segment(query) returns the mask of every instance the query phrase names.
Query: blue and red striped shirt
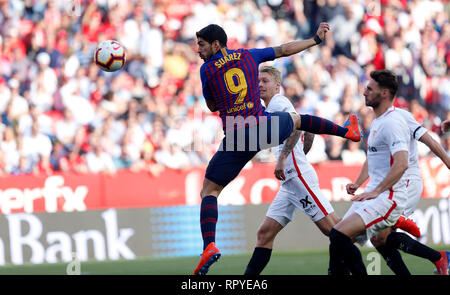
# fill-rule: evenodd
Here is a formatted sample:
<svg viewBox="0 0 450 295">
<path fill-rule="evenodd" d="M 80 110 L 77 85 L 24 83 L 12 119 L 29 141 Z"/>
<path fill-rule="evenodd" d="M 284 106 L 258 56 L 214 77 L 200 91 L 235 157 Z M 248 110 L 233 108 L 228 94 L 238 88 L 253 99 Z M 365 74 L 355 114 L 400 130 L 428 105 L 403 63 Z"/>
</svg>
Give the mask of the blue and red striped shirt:
<svg viewBox="0 0 450 295">
<path fill-rule="evenodd" d="M 232 50 L 223 48 L 214 55 L 201 66 L 200 71 L 204 97 L 208 100 L 213 100 L 218 108 L 223 125 L 224 132 L 226 129 L 226 116 L 235 118 L 238 117 L 245 119 L 252 116 L 257 120 L 262 116 L 267 116 L 265 109 L 261 102 L 260 98 L 258 74 L 259 68 L 259 64 L 268 61 L 275 59 L 275 53 L 272 47 L 260 49 L 242 49 Z"/>
</svg>

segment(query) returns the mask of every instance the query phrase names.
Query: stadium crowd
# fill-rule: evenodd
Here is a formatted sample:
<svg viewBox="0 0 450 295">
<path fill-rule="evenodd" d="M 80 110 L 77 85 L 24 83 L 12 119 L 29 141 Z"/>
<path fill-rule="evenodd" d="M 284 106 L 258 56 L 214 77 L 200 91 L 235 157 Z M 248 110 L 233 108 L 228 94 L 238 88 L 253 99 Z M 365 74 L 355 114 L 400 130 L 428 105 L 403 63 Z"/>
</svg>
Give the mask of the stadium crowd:
<svg viewBox="0 0 450 295">
<path fill-rule="evenodd" d="M 450 149 L 450 135 L 440 133 L 439 127 L 441 120 L 450 118 L 450 2 L 426 0 L 304 0 L 55 0 L 0 0 L 0 174 L 52 173 L 56 171 L 95 172 L 111 173 L 124 168 L 158 175 L 166 168 L 182 169 L 206 164 L 218 146 L 223 135 L 221 123 L 217 115 L 209 112 L 203 99 L 199 73 L 202 62 L 196 52 L 195 32 L 210 23 L 222 24 L 229 37 L 228 48 L 259 48 L 311 37 L 322 19 L 330 23 L 332 30 L 324 43 L 300 54 L 272 62 L 283 72 L 282 93 L 290 98 L 299 112 L 319 115 L 342 125 L 350 111 L 358 114 L 365 134 L 374 114 L 365 106 L 362 94 L 369 71 L 388 67 L 400 77 L 400 87 L 395 105 L 409 109 L 420 123 L 441 140 L 446 150 Z M 365 159 L 365 142 L 353 143 L 334 136 L 316 136 L 308 158 L 313 163 L 318 164 L 333 160 L 342 160 L 344 164 L 362 163 Z M 102 72 L 93 62 L 93 52 L 98 43 L 113 38 L 126 46 L 127 64 L 123 70 L 112 73 Z M 271 153 L 261 152 L 255 161 L 271 161 Z M 428 149 L 421 145 L 420 156 L 427 156 Z"/>
</svg>

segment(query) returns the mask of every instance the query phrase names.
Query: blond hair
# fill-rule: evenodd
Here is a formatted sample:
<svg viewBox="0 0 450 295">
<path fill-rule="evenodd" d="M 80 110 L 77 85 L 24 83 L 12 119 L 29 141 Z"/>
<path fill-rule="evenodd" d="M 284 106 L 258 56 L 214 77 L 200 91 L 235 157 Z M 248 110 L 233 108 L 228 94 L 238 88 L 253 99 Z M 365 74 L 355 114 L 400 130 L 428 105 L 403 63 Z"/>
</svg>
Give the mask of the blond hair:
<svg viewBox="0 0 450 295">
<path fill-rule="evenodd" d="M 273 77 L 274 77 L 276 82 L 281 83 L 281 73 L 276 67 L 270 66 L 262 66 L 259 71 L 261 72 L 265 72 L 269 74 Z"/>
</svg>

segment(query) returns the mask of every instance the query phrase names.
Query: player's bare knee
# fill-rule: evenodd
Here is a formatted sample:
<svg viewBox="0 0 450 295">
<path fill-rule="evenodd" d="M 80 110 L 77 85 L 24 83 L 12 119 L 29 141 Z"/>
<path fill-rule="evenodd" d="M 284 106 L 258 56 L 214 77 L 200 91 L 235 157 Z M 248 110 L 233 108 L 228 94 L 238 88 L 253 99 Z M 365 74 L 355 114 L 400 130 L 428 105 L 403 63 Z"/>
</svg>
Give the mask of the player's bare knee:
<svg viewBox="0 0 450 295">
<path fill-rule="evenodd" d="M 200 192 L 200 195 L 201 199 L 202 199 L 208 195 L 209 195 L 208 192 L 208 190 L 207 190 L 203 187 Z"/>
<path fill-rule="evenodd" d="M 375 236 L 371 238 L 371 242 L 375 248 L 386 244 L 387 238 L 392 232 L 392 228 L 388 228 Z"/>
<path fill-rule="evenodd" d="M 257 233 L 257 245 L 260 247 L 267 247 L 267 246 L 272 244 L 273 241 L 275 236 L 275 232 L 268 227 L 263 226 L 261 227 L 260 227 Z"/>
<path fill-rule="evenodd" d="M 379 235 L 372 237 L 370 240 L 372 244 L 375 248 L 379 247 L 383 245 L 385 245 L 386 241 L 386 236 L 384 235 Z"/>
<path fill-rule="evenodd" d="M 336 217 L 334 213 L 331 213 L 331 214 L 315 222 L 315 223 L 319 229 L 325 236 L 329 236 L 329 233 L 333 227 L 333 226 L 337 224 L 339 220 L 340 219 Z"/>
<path fill-rule="evenodd" d="M 217 190 L 206 189 L 202 189 L 200 193 L 200 195 L 201 199 L 202 199 L 207 196 L 213 196 L 218 197 L 219 193 Z"/>
<path fill-rule="evenodd" d="M 200 195 L 201 199 L 202 199 L 207 196 L 213 196 L 217 198 L 219 194 L 219 192 L 210 190 L 202 190 L 200 193 Z"/>
<path fill-rule="evenodd" d="M 259 228 L 257 232 L 257 238 L 258 242 L 264 241 L 266 239 L 267 235 L 267 234 L 269 231 L 267 227 L 262 226 L 262 227 Z"/>
<path fill-rule="evenodd" d="M 326 236 L 329 236 L 329 234 L 331 230 L 333 227 L 330 225 L 326 225 L 322 227 L 319 227 L 320 231 Z"/>
<path fill-rule="evenodd" d="M 201 199 L 202 199 L 207 196 L 213 196 L 218 197 L 223 188 L 223 187 L 220 186 L 211 181 L 205 179 L 203 183 L 202 190 L 201 188 L 200 195 Z"/>
</svg>

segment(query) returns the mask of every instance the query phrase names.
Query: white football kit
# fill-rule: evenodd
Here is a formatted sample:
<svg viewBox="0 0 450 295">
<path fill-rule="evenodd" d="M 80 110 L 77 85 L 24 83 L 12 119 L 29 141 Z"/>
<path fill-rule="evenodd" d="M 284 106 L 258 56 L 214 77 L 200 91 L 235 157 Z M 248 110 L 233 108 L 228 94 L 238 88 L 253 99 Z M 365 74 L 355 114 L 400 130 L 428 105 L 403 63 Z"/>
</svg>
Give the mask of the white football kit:
<svg viewBox="0 0 450 295">
<path fill-rule="evenodd" d="M 410 134 L 410 142 L 409 155 L 408 168 L 405 174 L 407 181 L 407 201 L 405 209 L 403 214 L 408 217 L 413 213 L 420 199 L 422 193 L 423 187 L 423 183 L 420 172 L 418 154 L 417 141 L 428 131 L 423 127 L 416 121 L 411 113 L 403 109 L 395 108 L 402 116 L 406 122 L 408 126 Z"/>
<path fill-rule="evenodd" d="M 368 148 L 367 154 L 369 181 L 365 190 L 367 192 L 373 191 L 384 179 L 389 171 L 393 161 L 393 155 L 400 151 L 409 151 L 410 137 L 408 126 L 400 113 L 392 106 L 382 115 L 374 119 L 371 125 L 369 137 L 367 142 Z M 407 180 L 405 172 L 396 184 L 373 199 L 361 201 L 355 201 L 345 215 L 344 218 L 355 212 L 361 217 L 365 224 L 366 230 L 364 238 L 367 239 L 394 225 L 407 205 L 407 192 L 406 190 Z M 364 244 L 364 239 L 357 239 L 360 244 Z"/>
<path fill-rule="evenodd" d="M 313 222 L 316 222 L 334 211 L 334 210 L 327 198 L 321 192 L 317 175 L 314 169 L 307 160 L 305 153 L 303 151 L 303 132 L 301 138 L 297 143 L 286 161 L 285 171 L 284 171 L 286 179 L 281 181 L 281 186 L 275 198 L 271 204 L 266 215 L 275 220 L 284 227 L 292 220 L 296 209 L 299 209 L 308 215 Z M 269 112 L 296 112 L 291 102 L 284 95 L 276 94 L 270 101 L 265 110 Z M 284 145 L 284 144 L 279 145 L 271 149 L 277 159 Z"/>
</svg>

